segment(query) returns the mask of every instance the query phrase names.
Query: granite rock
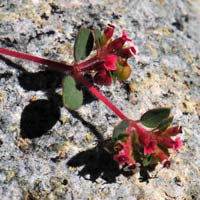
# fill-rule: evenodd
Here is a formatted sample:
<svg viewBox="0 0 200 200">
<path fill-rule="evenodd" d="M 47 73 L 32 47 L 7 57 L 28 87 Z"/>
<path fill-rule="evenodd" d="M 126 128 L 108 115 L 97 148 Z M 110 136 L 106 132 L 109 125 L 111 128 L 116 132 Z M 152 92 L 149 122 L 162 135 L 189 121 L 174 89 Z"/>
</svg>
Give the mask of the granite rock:
<svg viewBox="0 0 200 200">
<path fill-rule="evenodd" d="M 59 199 L 76 200 L 107 200 L 111 199 L 136 200 L 200 200 L 200 137 L 199 133 L 200 129 L 199 121 L 200 115 L 200 25 L 200 2 L 196 0 L 147 0 L 143 1 L 135 0 L 105 0 L 101 1 L 93 0 L 74 1 L 64 0 L 17 0 L 0 0 L 0 46 L 6 48 L 69 63 L 73 62 L 73 43 L 79 27 L 96 27 L 102 29 L 109 23 L 113 23 L 117 26 L 116 35 L 121 34 L 121 30 L 125 28 L 139 50 L 137 56 L 130 62 L 133 72 L 129 80 L 125 83 L 118 83 L 114 86 L 99 88 L 108 97 L 131 118 L 137 119 L 147 110 L 156 107 L 168 106 L 173 108 L 174 122 L 183 126 L 184 133 L 181 135 L 184 145 L 180 152 L 171 154 L 172 164 L 170 169 L 163 169 L 160 164 L 152 173 L 148 183 L 140 181 L 138 171 L 131 176 L 121 173 L 116 165 L 107 154 L 97 147 L 97 140 L 108 138 L 112 135 L 113 126 L 120 120 L 100 102 L 92 98 L 86 91 L 84 104 L 77 112 L 72 112 L 62 107 L 60 98 L 62 74 L 45 70 L 45 66 L 9 57 L 0 56 L 0 196 L 2 200 L 39 199 L 55 200 Z M 74 164 L 69 166 L 69 161 Z"/>
</svg>

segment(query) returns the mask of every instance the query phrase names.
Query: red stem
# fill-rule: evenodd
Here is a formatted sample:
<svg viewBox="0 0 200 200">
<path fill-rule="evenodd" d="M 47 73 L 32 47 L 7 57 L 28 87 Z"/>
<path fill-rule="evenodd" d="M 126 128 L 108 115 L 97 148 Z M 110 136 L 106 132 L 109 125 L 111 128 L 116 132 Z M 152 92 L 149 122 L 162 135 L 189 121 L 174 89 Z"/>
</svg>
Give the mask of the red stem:
<svg viewBox="0 0 200 200">
<path fill-rule="evenodd" d="M 82 72 L 80 71 L 85 71 L 89 69 L 90 69 L 90 67 L 100 61 L 97 57 L 93 57 L 89 59 L 78 64 L 75 64 L 74 67 L 78 70 L 76 71 Z"/>
<path fill-rule="evenodd" d="M 54 61 L 53 61 L 39 57 L 34 56 L 27 54 L 10 50 L 4 48 L 0 48 L 0 53 L 3 54 L 18 58 L 27 60 L 38 63 L 48 65 L 48 66 L 63 72 L 70 71 L 72 71 L 72 68 L 73 66 L 62 63 L 61 63 Z"/>
<path fill-rule="evenodd" d="M 80 74 L 76 73 L 77 74 L 73 74 L 74 78 L 87 87 L 90 92 L 104 103 L 120 118 L 123 120 L 127 120 L 128 118 L 114 105 L 113 105 L 111 101 L 110 101 L 94 87 L 91 83 Z"/>
<path fill-rule="evenodd" d="M 49 66 L 56 70 L 58 70 L 64 72 L 71 71 L 72 73 L 73 66 L 72 66 L 57 62 L 42 58 L 14 51 L 2 48 L 0 48 L 0 53 L 3 54 L 18 58 L 27 60 L 42 64 L 48 65 Z M 78 73 L 74 73 L 73 75 L 77 81 L 78 80 L 81 83 L 87 87 L 90 92 L 104 103 L 120 118 L 123 120 L 127 120 L 128 118 L 114 105 L 89 82 L 80 74 Z M 88 64 L 88 61 L 83 62 L 75 66 L 83 66 L 83 63 Z M 95 59 L 91 59 L 91 60 L 93 63 Z"/>
</svg>

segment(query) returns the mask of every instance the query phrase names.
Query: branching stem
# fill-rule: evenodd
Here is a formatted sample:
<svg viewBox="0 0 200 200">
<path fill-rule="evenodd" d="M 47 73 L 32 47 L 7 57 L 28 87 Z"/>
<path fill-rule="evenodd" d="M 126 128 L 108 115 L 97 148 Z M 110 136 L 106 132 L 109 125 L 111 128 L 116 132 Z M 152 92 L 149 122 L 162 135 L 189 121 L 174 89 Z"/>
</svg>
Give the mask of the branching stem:
<svg viewBox="0 0 200 200">
<path fill-rule="evenodd" d="M 87 87 L 90 92 L 96 97 L 104 103 L 108 107 L 120 118 L 123 120 L 127 120 L 128 118 L 109 100 L 98 90 L 86 79 L 80 73 L 81 69 L 85 69 L 88 67 L 89 67 L 95 63 L 97 58 L 95 57 L 85 61 L 79 64 L 76 64 L 75 67 L 77 68 L 76 73 L 73 73 L 74 69 L 74 67 L 73 65 L 69 65 L 46 59 L 39 57 L 34 56 L 27 54 L 10 50 L 4 48 L 0 48 L 0 54 L 8 55 L 14 57 L 22 59 L 27 60 L 41 64 L 47 65 L 51 68 L 58 71 L 65 73 L 69 72 L 72 73 L 73 77 L 82 84 Z"/>
</svg>

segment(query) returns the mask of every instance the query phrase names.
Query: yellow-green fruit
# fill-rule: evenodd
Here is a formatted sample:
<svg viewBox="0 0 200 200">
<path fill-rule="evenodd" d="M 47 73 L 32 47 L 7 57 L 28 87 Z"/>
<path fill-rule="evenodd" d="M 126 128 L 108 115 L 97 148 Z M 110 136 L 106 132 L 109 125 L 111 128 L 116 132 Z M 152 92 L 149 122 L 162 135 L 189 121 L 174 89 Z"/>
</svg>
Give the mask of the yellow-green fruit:
<svg viewBox="0 0 200 200">
<path fill-rule="evenodd" d="M 117 66 L 117 70 L 115 72 L 115 76 L 116 76 L 118 80 L 124 80 L 128 79 L 131 73 L 131 69 L 129 65 L 124 65 L 126 66 Z"/>
</svg>

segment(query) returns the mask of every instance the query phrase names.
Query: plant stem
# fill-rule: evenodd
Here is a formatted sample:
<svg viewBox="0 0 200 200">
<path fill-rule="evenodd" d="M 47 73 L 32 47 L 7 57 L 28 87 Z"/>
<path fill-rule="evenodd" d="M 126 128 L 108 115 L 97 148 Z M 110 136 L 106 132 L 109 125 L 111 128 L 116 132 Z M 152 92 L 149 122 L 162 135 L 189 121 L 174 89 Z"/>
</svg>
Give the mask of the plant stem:
<svg viewBox="0 0 200 200">
<path fill-rule="evenodd" d="M 73 66 L 46 59 L 39 57 L 34 56 L 27 54 L 22 53 L 10 50 L 4 48 L 0 48 L 0 53 L 3 54 L 18 58 L 27 60 L 38 63 L 47 65 L 55 70 L 61 71 L 65 73 L 68 72 L 73 72 L 73 70 L 74 66 Z M 90 92 L 109 107 L 117 116 L 123 120 L 127 120 L 128 118 L 110 101 L 102 94 L 88 81 L 78 72 L 74 73 L 73 74 L 74 78 L 87 87 Z M 87 67 L 94 64 L 96 57 L 88 60 L 75 66 L 84 68 L 84 64 L 88 66 Z M 79 69 L 78 67 L 77 71 Z"/>
<path fill-rule="evenodd" d="M 73 74 L 74 78 L 87 87 L 90 92 L 104 103 L 120 118 L 123 120 L 127 120 L 129 118 L 127 117 L 114 105 L 113 105 L 111 101 L 110 101 L 99 91 L 86 79 L 80 74 L 76 73 L 77 74 Z"/>
<path fill-rule="evenodd" d="M 82 71 L 86 71 L 91 69 L 89 68 L 95 64 L 100 61 L 96 56 L 94 57 L 93 57 L 89 59 L 78 64 L 75 64 L 74 67 L 74 69 L 75 67 L 77 71 L 81 72 Z"/>
<path fill-rule="evenodd" d="M 39 57 L 38 57 L 23 53 L 14 51 L 13 50 L 9 50 L 4 48 L 0 48 L 0 53 L 3 54 L 18 58 L 27 60 L 41 64 L 47 65 L 51 68 L 55 69 L 62 72 L 72 71 L 73 66 L 62 63 L 61 63 L 54 61 L 46 59 Z"/>
</svg>

